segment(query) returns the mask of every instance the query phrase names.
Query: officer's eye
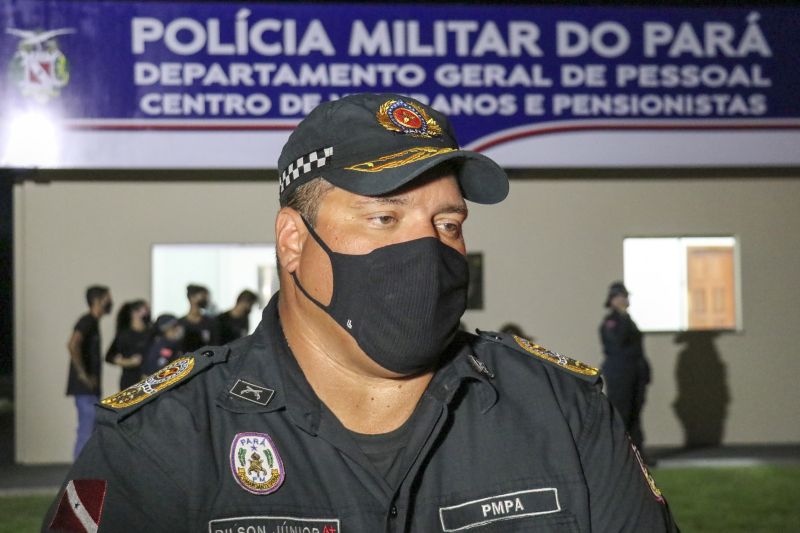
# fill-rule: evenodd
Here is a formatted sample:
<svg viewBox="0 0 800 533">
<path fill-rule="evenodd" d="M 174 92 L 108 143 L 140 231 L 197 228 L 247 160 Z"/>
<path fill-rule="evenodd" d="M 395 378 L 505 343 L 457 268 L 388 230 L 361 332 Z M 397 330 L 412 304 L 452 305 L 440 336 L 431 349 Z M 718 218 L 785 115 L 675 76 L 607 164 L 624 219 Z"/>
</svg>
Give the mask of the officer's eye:
<svg viewBox="0 0 800 533">
<path fill-rule="evenodd" d="M 389 215 L 377 215 L 369 218 L 370 221 L 375 225 L 382 227 L 386 227 L 390 226 L 396 222 L 396 217 Z"/>
<path fill-rule="evenodd" d="M 461 224 L 456 222 L 448 221 L 442 221 L 437 223 L 437 228 L 438 226 L 440 232 L 446 235 L 451 238 L 459 238 L 461 235 Z"/>
</svg>

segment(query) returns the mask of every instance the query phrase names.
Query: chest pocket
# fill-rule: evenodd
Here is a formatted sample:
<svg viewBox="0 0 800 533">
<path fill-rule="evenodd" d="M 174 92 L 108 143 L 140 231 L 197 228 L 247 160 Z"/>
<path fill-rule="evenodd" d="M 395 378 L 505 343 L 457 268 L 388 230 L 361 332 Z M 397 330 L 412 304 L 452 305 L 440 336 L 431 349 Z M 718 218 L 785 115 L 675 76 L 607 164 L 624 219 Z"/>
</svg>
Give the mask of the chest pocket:
<svg viewBox="0 0 800 533">
<path fill-rule="evenodd" d="M 506 532 L 528 531 L 532 529 L 547 532 L 578 532 L 576 518 L 562 509 L 557 488 L 538 488 L 512 492 L 464 502 L 454 505 L 439 508 L 439 517 L 442 531 L 447 533 L 464 531 L 487 532 L 501 531 Z"/>
</svg>

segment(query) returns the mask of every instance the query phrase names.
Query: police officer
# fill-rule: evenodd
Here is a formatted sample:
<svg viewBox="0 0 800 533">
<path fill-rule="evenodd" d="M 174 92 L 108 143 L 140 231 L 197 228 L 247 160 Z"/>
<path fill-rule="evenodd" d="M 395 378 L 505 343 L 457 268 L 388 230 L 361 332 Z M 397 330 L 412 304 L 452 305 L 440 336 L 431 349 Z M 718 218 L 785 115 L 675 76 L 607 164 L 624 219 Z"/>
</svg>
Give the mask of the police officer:
<svg viewBox="0 0 800 533">
<path fill-rule="evenodd" d="M 602 368 L 608 397 L 618 412 L 631 438 L 638 449 L 642 451 L 643 437 L 640 417 L 645 398 L 645 389 L 650 380 L 650 366 L 644 355 L 642 335 L 637 326 L 628 313 L 629 303 L 629 294 L 623 282 L 617 281 L 610 285 L 604 307 L 610 309 L 599 328 L 605 358 Z"/>
<path fill-rule="evenodd" d="M 622 424 L 600 391 L 597 370 L 513 335 L 457 332 L 465 308 L 468 272 L 462 228 L 468 212 L 465 199 L 486 204 L 500 202 L 509 191 L 505 173 L 487 157 L 459 149 L 447 118 L 413 99 L 393 94 L 358 94 L 319 106 L 294 130 L 279 159 L 281 206 L 275 226 L 281 289 L 266 308 L 256 333 L 222 348 L 209 347 L 179 359 L 138 385 L 104 400 L 99 408 L 101 425 L 70 473 L 44 523 L 45 529 L 83 522 L 102 531 L 314 532 L 443 531 L 663 531 L 676 529 L 663 497 L 629 444 Z"/>
</svg>

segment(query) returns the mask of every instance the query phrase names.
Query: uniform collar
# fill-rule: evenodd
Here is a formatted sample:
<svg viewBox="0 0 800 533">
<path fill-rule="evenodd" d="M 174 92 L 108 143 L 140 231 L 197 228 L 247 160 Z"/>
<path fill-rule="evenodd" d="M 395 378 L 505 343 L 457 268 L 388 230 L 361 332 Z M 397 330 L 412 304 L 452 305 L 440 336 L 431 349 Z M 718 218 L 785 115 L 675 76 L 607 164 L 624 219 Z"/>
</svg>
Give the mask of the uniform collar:
<svg viewBox="0 0 800 533">
<path fill-rule="evenodd" d="M 217 398 L 217 404 L 227 410 L 235 412 L 270 412 L 282 409 L 286 406 L 286 390 L 284 386 L 277 354 L 282 351 L 282 331 L 277 315 L 277 302 L 278 296 L 276 293 L 262 313 L 262 320 L 254 333 L 243 341 L 241 345 L 233 344 L 232 349 L 230 378 Z M 239 380 L 273 392 L 266 405 L 236 395 Z"/>
<path fill-rule="evenodd" d="M 279 293 L 276 293 L 262 313 L 262 320 L 250 339 L 250 345 L 241 347 L 234 359 L 230 378 L 217 399 L 217 404 L 226 410 L 243 413 L 262 412 L 272 412 L 285 409 L 296 424 L 309 433 L 316 434 L 320 417 L 320 403 L 290 350 L 281 325 L 278 312 Z M 268 390 L 263 395 L 272 394 L 269 402 L 265 405 L 259 404 L 248 396 L 236 395 L 237 387 L 241 387 L 240 381 Z"/>
<path fill-rule="evenodd" d="M 312 435 L 317 435 L 321 417 L 321 402 L 307 380 L 289 347 L 283 332 L 278 313 L 278 303 L 279 293 L 275 293 L 264 311 L 261 322 L 254 333 L 249 339 L 250 345 L 241 347 L 239 355 L 232 357 L 232 371 L 230 379 L 217 399 L 217 404 L 224 409 L 235 412 L 272 412 L 285 408 L 295 424 Z M 458 336 L 447 348 L 440 368 L 424 393 L 445 404 L 449 404 L 465 382 L 476 382 L 482 412 L 488 411 L 497 402 L 497 392 L 486 373 L 482 373 L 469 356 L 475 357 L 466 336 Z M 273 391 L 270 401 L 265 405 L 246 400 L 233 394 L 239 380 Z"/>
<path fill-rule="evenodd" d="M 450 404 L 458 391 L 468 383 L 476 384 L 475 393 L 479 395 L 479 404 L 483 414 L 492 408 L 497 401 L 498 397 L 497 391 L 492 382 L 494 375 L 490 369 L 478 359 L 473 350 L 469 341 L 469 335 L 463 335 L 459 334 L 446 350 L 442 367 L 438 370 L 430 384 L 426 393 L 446 404 Z"/>
</svg>

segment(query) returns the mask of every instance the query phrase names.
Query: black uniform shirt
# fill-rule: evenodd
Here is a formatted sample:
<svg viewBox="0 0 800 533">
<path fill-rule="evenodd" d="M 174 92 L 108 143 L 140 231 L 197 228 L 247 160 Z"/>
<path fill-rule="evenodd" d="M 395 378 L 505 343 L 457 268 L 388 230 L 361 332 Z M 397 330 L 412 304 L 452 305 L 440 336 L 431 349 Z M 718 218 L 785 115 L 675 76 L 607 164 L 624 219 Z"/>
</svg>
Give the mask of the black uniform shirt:
<svg viewBox="0 0 800 533">
<path fill-rule="evenodd" d="M 620 312 L 612 309 L 605 317 L 600 327 L 600 336 L 606 358 L 603 368 L 606 376 L 629 373 L 640 374 L 645 383 L 650 382 L 650 368 L 644 354 L 642 334 L 629 314 Z"/>
<path fill-rule="evenodd" d="M 100 384 L 101 354 L 101 342 L 99 326 L 99 320 L 89 312 L 80 318 L 74 327 L 74 331 L 81 333 L 81 341 L 80 350 L 82 363 L 86 372 L 89 377 L 93 376 L 97 378 L 98 386 L 94 391 L 82 381 L 78 379 L 78 374 L 74 366 L 70 361 L 67 390 L 66 395 L 99 395 Z"/>
<path fill-rule="evenodd" d="M 187 315 L 179 319 L 179 323 L 184 327 L 184 334 L 182 346 L 183 351 L 188 353 L 210 344 L 214 327 L 214 323 L 212 318 L 208 316 L 202 316 L 198 323 L 190 320 Z"/>
<path fill-rule="evenodd" d="M 610 358 L 619 358 L 631 360 L 643 357 L 642 335 L 635 323 L 627 313 L 623 314 L 616 310 L 612 310 L 604 319 L 600 329 L 600 334 L 605 355 Z"/>
<path fill-rule="evenodd" d="M 408 445 L 409 438 L 416 424 L 416 419 L 425 416 L 421 409 L 415 409 L 413 415 L 398 428 L 390 432 L 382 434 L 362 434 L 351 431 L 350 434 L 358 446 L 372 463 L 384 479 L 391 485 L 397 485 L 400 481 L 400 476 L 405 473 L 402 469 L 405 449 Z"/>
<path fill-rule="evenodd" d="M 249 315 L 245 315 L 241 317 L 234 317 L 229 310 L 220 314 L 214 319 L 215 323 L 214 342 L 220 345 L 227 344 L 248 334 L 249 328 Z"/>
<path fill-rule="evenodd" d="M 599 390 L 597 377 L 583 377 L 523 350 L 523 340 L 499 335 L 464 336 L 455 341 L 418 405 L 394 483 L 389 484 L 348 432 L 315 395 L 286 344 L 278 319 L 276 295 L 255 334 L 222 349 L 207 349 L 189 359 L 176 361 L 125 398 L 144 397 L 139 403 L 119 409 L 99 408 L 98 429 L 75 464 L 43 527 L 71 519 L 76 497 L 83 495 L 89 517 L 99 519 L 99 531 L 199 531 L 233 533 L 240 531 L 344 533 L 465 531 L 475 532 L 554 531 L 667 531 L 676 530 L 663 498 L 647 480 L 620 422 Z M 551 359 L 567 364 L 567 359 L 555 354 Z M 102 513 L 95 512 L 102 494 Z M 168 390 L 158 390 L 175 377 Z"/>
<path fill-rule="evenodd" d="M 119 332 L 109 348 L 105 358 L 106 362 L 113 364 L 117 354 L 121 354 L 124 357 L 128 358 L 138 354 L 144 359 L 147 355 L 152 339 L 152 334 L 148 331 L 136 331 L 132 329 L 126 329 Z M 126 388 L 138 382 L 142 377 L 143 372 L 141 364 L 135 367 L 122 368 L 120 380 L 120 389 Z"/>
</svg>

